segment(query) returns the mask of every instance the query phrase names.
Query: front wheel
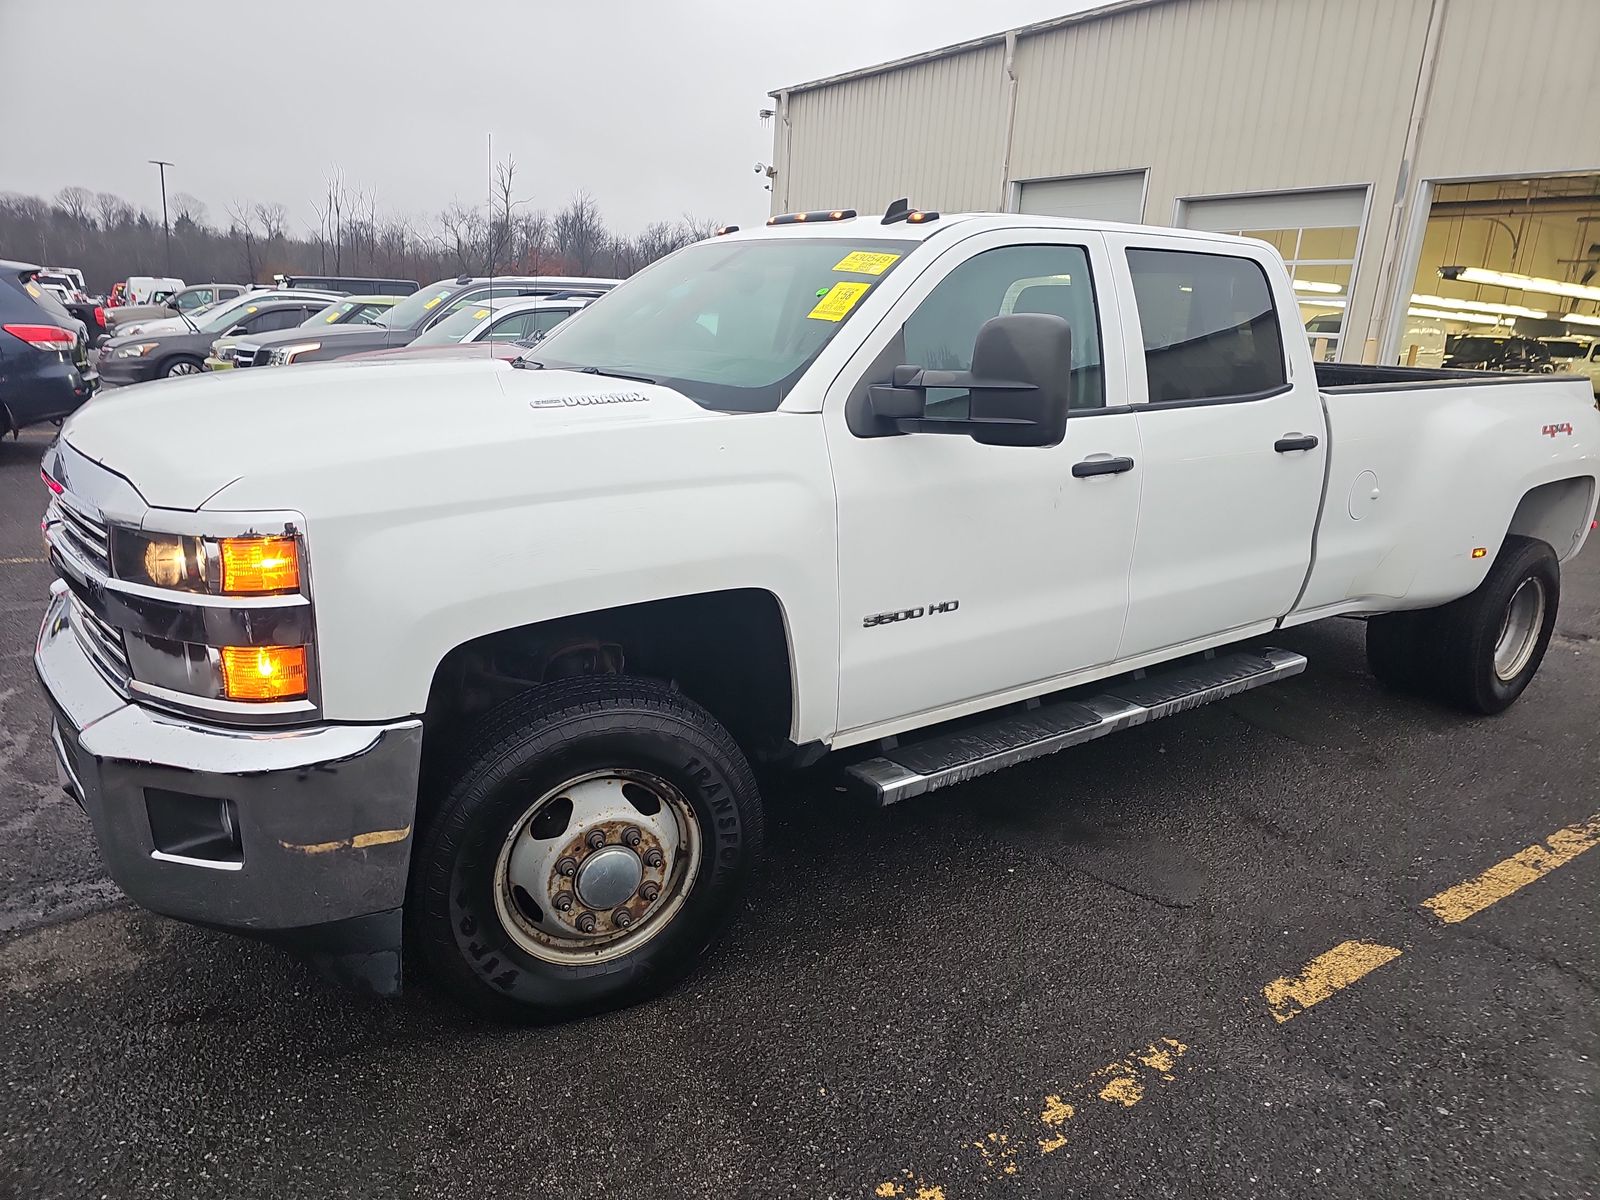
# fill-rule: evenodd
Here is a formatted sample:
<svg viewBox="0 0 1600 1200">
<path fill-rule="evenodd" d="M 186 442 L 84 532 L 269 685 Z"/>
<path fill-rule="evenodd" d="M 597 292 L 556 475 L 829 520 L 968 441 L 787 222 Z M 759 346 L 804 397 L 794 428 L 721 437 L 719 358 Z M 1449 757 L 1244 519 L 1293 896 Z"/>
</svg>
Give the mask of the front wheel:
<svg viewBox="0 0 1600 1200">
<path fill-rule="evenodd" d="M 168 378 L 195 375 L 201 373 L 202 365 L 200 360 L 189 357 L 178 357 L 165 364 L 160 372 L 161 378 Z"/>
<path fill-rule="evenodd" d="M 1560 598 L 1560 566 L 1553 549 L 1544 541 L 1509 534 L 1487 576 L 1474 592 L 1440 608 L 1417 614 L 1421 624 L 1418 652 L 1424 690 L 1445 703 L 1477 714 L 1496 714 L 1508 708 L 1528 686 L 1540 666 L 1554 630 Z"/>
<path fill-rule="evenodd" d="M 551 684 L 501 706 L 462 757 L 447 795 L 428 827 L 413 869 L 410 918 L 418 947 L 435 977 L 459 1000 L 495 1016 L 524 1021 L 562 1020 L 622 1006 L 656 995 L 689 971 L 727 922 L 759 851 L 764 817 L 750 766 L 728 733 L 704 710 L 656 680 L 599 676 Z"/>
</svg>

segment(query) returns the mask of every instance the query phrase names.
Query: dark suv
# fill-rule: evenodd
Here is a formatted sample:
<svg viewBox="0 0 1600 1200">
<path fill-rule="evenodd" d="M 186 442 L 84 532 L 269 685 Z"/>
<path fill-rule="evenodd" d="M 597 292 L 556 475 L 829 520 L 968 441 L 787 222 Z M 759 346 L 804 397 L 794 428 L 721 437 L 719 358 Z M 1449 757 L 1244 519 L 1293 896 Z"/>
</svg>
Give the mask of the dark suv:
<svg viewBox="0 0 1600 1200">
<path fill-rule="evenodd" d="M 1450 339 L 1442 366 L 1447 368 L 1526 373 L 1550 373 L 1555 371 L 1549 347 L 1533 339 L 1510 335 L 1463 334 Z"/>
<path fill-rule="evenodd" d="M 0 260 L 0 436 L 40 422 L 62 420 L 92 395 L 98 379 L 89 363 L 87 339 L 81 322 L 32 280 L 39 266 Z"/>
</svg>

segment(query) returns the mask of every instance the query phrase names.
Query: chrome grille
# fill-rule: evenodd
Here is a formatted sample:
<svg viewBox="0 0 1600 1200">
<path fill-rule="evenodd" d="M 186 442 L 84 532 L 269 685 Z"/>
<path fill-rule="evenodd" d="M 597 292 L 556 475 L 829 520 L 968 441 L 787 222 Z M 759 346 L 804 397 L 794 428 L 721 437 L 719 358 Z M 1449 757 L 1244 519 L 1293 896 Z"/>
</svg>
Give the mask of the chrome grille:
<svg viewBox="0 0 1600 1200">
<path fill-rule="evenodd" d="M 234 348 L 233 355 L 236 368 L 258 365 L 256 361 L 261 349 L 255 345 L 241 344 Z"/>
<path fill-rule="evenodd" d="M 59 495 L 52 502 L 49 516 L 59 521 L 64 539 L 78 556 L 104 574 L 110 574 L 110 560 L 107 531 L 103 522 L 87 510 L 78 507 L 64 495 Z"/>
<path fill-rule="evenodd" d="M 121 631 L 106 623 L 88 609 L 77 597 L 73 595 L 70 610 L 70 623 L 85 651 L 101 671 L 120 685 L 125 684 L 131 673 Z"/>
</svg>

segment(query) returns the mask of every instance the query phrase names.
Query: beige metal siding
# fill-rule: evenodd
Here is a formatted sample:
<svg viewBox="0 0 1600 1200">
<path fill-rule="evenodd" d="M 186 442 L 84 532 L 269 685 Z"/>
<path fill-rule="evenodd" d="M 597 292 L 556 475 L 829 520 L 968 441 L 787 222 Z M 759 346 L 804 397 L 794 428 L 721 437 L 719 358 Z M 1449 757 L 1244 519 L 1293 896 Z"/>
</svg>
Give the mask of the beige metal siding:
<svg viewBox="0 0 1600 1200">
<path fill-rule="evenodd" d="M 784 149 L 780 130 L 774 212 L 848 206 L 878 212 L 896 197 L 909 196 L 916 205 L 948 211 L 985 210 L 1000 206 L 1007 106 L 1002 44 L 789 96 L 787 109 L 789 145 Z"/>
<path fill-rule="evenodd" d="M 1417 166 L 1421 179 L 1600 170 L 1600 0 L 1543 0 L 1513 4 L 1500 0 L 1448 0 Z"/>
</svg>

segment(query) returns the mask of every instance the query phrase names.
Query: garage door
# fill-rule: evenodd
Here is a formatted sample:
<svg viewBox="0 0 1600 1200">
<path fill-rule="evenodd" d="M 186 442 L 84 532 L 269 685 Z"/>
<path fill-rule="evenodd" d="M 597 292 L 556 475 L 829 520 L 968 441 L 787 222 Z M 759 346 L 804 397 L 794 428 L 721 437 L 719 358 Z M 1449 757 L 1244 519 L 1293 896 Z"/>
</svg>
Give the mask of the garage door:
<svg viewBox="0 0 1600 1200">
<path fill-rule="evenodd" d="M 1135 223 L 1142 222 L 1145 184 L 1145 171 L 1111 173 L 1022 182 L 1019 186 L 1018 211 L 1031 214 Z"/>
<path fill-rule="evenodd" d="M 1317 358 L 1328 361 L 1338 358 L 1366 198 L 1366 189 L 1352 188 L 1183 201 L 1179 222 L 1188 228 L 1243 235 L 1264 240 L 1275 246 L 1289 267 L 1300 308 L 1300 316 Z"/>
</svg>

